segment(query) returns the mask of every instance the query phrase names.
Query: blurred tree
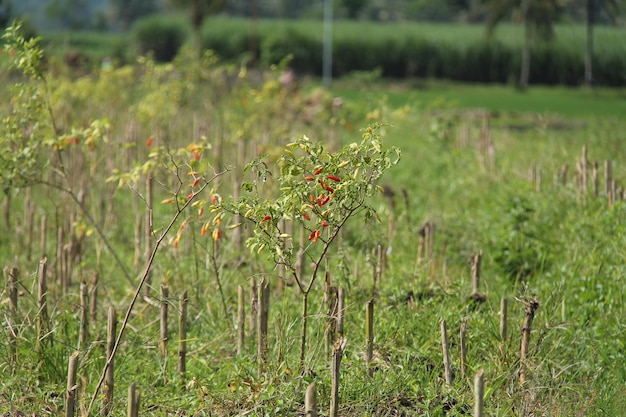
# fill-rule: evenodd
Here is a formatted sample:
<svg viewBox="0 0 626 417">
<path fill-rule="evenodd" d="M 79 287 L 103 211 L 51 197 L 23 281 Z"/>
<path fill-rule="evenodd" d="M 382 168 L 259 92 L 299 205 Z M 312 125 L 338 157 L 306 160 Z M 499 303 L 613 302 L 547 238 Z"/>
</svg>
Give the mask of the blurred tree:
<svg viewBox="0 0 626 417">
<path fill-rule="evenodd" d="M 585 64 L 585 72 L 584 76 L 585 84 L 590 85 L 593 83 L 593 60 L 594 42 L 593 29 L 597 18 L 603 11 L 608 12 L 607 14 L 613 22 L 619 11 L 619 0 L 586 0 L 586 41 Z"/>
<path fill-rule="evenodd" d="M 359 15 L 362 10 L 367 6 L 369 0 L 341 0 L 341 6 L 345 9 L 348 19 L 356 19 Z"/>
<path fill-rule="evenodd" d="M 186 9 L 189 10 L 193 31 L 194 46 L 198 52 L 199 57 L 202 52 L 202 44 L 201 33 L 202 25 L 206 17 L 218 13 L 223 10 L 226 2 L 225 0 L 169 0 L 171 4 L 175 7 Z"/>
<path fill-rule="evenodd" d="M 46 14 L 51 18 L 58 20 L 62 28 L 73 30 L 82 30 L 90 27 L 90 22 L 91 14 L 89 2 L 86 0 L 53 0 L 46 6 Z"/>
<path fill-rule="evenodd" d="M 111 6 L 115 22 L 124 30 L 128 29 L 134 21 L 140 18 L 154 13 L 158 11 L 159 7 L 156 0 L 111 0 Z"/>
<path fill-rule="evenodd" d="M 11 22 L 12 16 L 12 5 L 10 0 L 0 0 L 0 29 L 8 27 Z"/>
<path fill-rule="evenodd" d="M 492 34 L 496 26 L 506 18 L 511 18 L 515 21 L 521 22 L 524 26 L 524 38 L 521 55 L 521 65 L 519 83 L 519 88 L 524 89 L 528 86 L 530 65 L 530 46 L 535 34 L 539 35 L 543 40 L 550 40 L 554 35 L 553 25 L 562 10 L 564 5 L 564 0 L 488 0 L 486 5 L 488 10 L 487 23 L 488 34 Z"/>
</svg>

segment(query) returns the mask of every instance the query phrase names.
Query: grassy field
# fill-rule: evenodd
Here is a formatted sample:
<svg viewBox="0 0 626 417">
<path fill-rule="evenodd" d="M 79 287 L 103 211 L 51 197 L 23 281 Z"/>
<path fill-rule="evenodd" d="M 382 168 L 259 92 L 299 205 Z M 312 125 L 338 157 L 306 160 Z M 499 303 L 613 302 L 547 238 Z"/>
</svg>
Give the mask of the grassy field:
<svg viewBox="0 0 626 417">
<path fill-rule="evenodd" d="M 485 369 L 485 415 L 619 416 L 626 405 L 626 337 L 623 248 L 626 241 L 626 206 L 624 202 L 623 91 L 532 88 L 524 94 L 507 87 L 444 84 L 400 85 L 351 79 L 338 81 L 329 92 L 308 81 L 292 91 L 280 85 L 277 74 L 245 73 L 183 56 L 175 64 L 160 66 L 149 61 L 76 79 L 52 68 L 44 86 L 32 79 L 17 95 L 2 88 L 2 193 L 0 232 L 0 264 L 19 270 L 15 303 L 7 269 L 3 275 L 1 313 L 6 337 L 0 338 L 0 414 L 63 413 L 70 354 L 79 350 L 75 388 L 77 415 L 93 401 L 92 415 L 102 407 L 112 407 L 111 415 L 125 415 L 128 388 L 133 381 L 141 395 L 140 416 L 303 415 L 305 388 L 316 381 L 320 415 L 328 415 L 332 392 L 330 355 L 326 350 L 330 291 L 324 289 L 324 281 L 345 291 L 345 347 L 341 363 L 338 415 L 468 416 L 474 405 L 474 374 Z M 334 152 L 361 139 L 361 128 L 380 121 L 383 147 L 398 146 L 403 158 L 378 181 L 386 191 L 368 201 L 378 214 L 371 220 L 359 216 L 346 224 L 338 241 L 329 246 L 328 270 L 321 269 L 307 302 L 308 342 L 303 362 L 299 356 L 302 318 L 302 294 L 260 247 L 240 248 L 233 217 L 214 218 L 221 197 L 226 202 L 243 179 L 255 179 L 242 166 L 262 152 L 273 176 L 259 182 L 261 201 L 275 202 L 291 188 L 278 189 L 279 159 L 289 143 L 305 134 Z M 96 388 L 107 359 L 107 311 L 117 308 L 119 333 L 124 312 L 131 311 L 115 359 L 115 383 L 111 402 Z M 256 302 L 249 289 L 264 279 L 271 283 L 266 362 L 258 366 Z M 308 254 L 301 266 L 310 275 L 324 240 L 294 228 L 293 244 Z M 45 314 L 38 293 L 40 255 L 47 254 L 48 284 Z M 372 358 L 366 360 L 365 304 L 374 302 Z M 452 378 L 445 381 L 440 324 L 446 319 Z M 249 238 L 275 220 L 254 213 L 242 233 Z M 478 294 L 472 290 L 470 260 L 482 253 Z M 179 336 L 180 295 L 188 293 L 186 337 Z M 151 266 L 150 293 L 142 288 L 136 305 L 132 299 L 146 267 Z M 84 321 L 88 306 L 81 299 L 81 281 L 97 309 Z M 507 336 L 501 335 L 501 299 L 508 299 Z M 460 328 L 467 319 L 465 368 L 461 360 Z M 181 340 L 186 341 L 186 373 L 177 369 Z M 605 187 L 605 161 L 611 161 L 613 186 Z M 41 102 L 27 100 L 43 96 L 54 117 L 53 127 Z M 313 187 L 298 170 L 293 187 Z M 244 321 L 239 320 L 238 287 L 243 286 Z M 160 323 L 165 304 L 169 307 L 166 339 Z M 338 178 L 337 187 L 364 170 L 351 170 Z M 161 235 L 163 239 L 152 264 L 147 257 Z M 523 324 L 535 303 L 539 303 L 533 322 Z M 532 327 L 528 347 L 522 348 L 523 332 Z M 147 173 L 153 177 L 151 193 L 147 193 Z M 145 236 L 148 212 L 152 231 Z M 245 340 L 237 346 L 243 324 Z M 182 206 L 190 199 L 200 204 Z"/>
</svg>

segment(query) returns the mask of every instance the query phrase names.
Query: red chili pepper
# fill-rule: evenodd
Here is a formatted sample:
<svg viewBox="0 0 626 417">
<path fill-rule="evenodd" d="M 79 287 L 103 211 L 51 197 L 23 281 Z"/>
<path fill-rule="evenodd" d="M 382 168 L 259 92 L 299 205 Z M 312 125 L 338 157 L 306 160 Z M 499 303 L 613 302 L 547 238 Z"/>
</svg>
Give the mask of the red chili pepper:
<svg viewBox="0 0 626 417">
<path fill-rule="evenodd" d="M 310 196 L 309 198 L 311 202 L 315 202 L 316 200 L 315 196 L 311 195 Z"/>
<path fill-rule="evenodd" d="M 314 175 L 317 175 L 321 173 L 323 169 L 323 167 L 319 166 L 321 167 L 318 167 L 314 173 Z"/>
<path fill-rule="evenodd" d="M 328 227 L 329 225 L 326 221 L 322 221 L 322 224 L 321 222 L 322 227 Z"/>
<path fill-rule="evenodd" d="M 261 221 L 261 222 L 265 222 L 271 219 L 271 216 L 270 215 L 266 215 Z"/>
<path fill-rule="evenodd" d="M 303 211 L 302 216 L 307 220 L 311 220 L 311 219 L 308 213 L 304 212 Z"/>
<path fill-rule="evenodd" d="M 310 242 L 312 239 L 315 244 L 318 241 L 320 234 L 321 233 L 319 229 L 314 231 L 309 235 L 308 239 Z"/>
<path fill-rule="evenodd" d="M 310 241 L 314 238 L 317 231 L 318 230 L 311 232 L 310 236 L 309 234 L 308 240 Z"/>
<path fill-rule="evenodd" d="M 152 144 L 154 139 L 152 138 L 154 137 L 149 137 L 146 142 L 146 144 L 149 148 Z"/>
<path fill-rule="evenodd" d="M 306 175 L 305 180 L 309 181 L 313 181 L 314 179 L 315 178 L 311 176 L 307 176 Z"/>
<path fill-rule="evenodd" d="M 200 178 L 196 178 L 193 183 L 192 187 L 193 187 L 197 186 L 198 182 L 199 184 Z"/>
<path fill-rule="evenodd" d="M 340 182 L 341 180 L 340 178 L 334 175 L 327 175 L 327 178 L 331 180 L 336 182 Z"/>
<path fill-rule="evenodd" d="M 196 161 L 200 159 L 200 153 L 196 150 L 194 153 L 194 158 Z"/>
<path fill-rule="evenodd" d="M 191 193 L 187 196 L 187 200 L 189 200 L 193 198 L 195 194 L 194 193 L 193 191 L 192 193 Z"/>
<path fill-rule="evenodd" d="M 328 186 L 324 189 L 327 191 L 331 193 L 335 191 L 334 190 L 332 187 Z"/>
<path fill-rule="evenodd" d="M 326 204 L 327 204 L 330 199 L 330 195 L 328 195 L 322 199 L 319 203 L 319 205 L 320 207 L 325 205 Z"/>
</svg>

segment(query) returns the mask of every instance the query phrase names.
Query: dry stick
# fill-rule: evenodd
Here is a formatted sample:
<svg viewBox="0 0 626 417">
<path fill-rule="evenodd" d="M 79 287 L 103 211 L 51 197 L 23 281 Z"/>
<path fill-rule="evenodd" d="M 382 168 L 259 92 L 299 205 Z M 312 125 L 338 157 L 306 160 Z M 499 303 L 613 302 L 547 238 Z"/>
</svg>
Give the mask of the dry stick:
<svg viewBox="0 0 626 417">
<path fill-rule="evenodd" d="M 448 342 L 448 338 L 446 325 L 446 321 L 442 319 L 440 327 L 441 329 L 442 347 L 443 355 L 444 371 L 444 375 L 445 383 L 449 385 L 453 384 L 452 383 L 452 373 L 450 361 Z"/>
<path fill-rule="evenodd" d="M 472 292 L 469 297 L 470 298 L 476 301 L 481 302 L 485 301 L 486 296 L 480 293 L 479 292 L 480 279 L 481 275 L 482 255 L 482 249 L 477 253 L 471 256 L 471 278 Z"/>
<path fill-rule="evenodd" d="M 250 282 L 250 304 L 249 325 L 250 331 L 253 335 L 256 330 L 258 318 L 258 296 L 257 281 L 253 276 Z"/>
<path fill-rule="evenodd" d="M 114 356 L 116 336 L 117 316 L 115 308 L 111 305 L 108 311 L 107 334 L 107 341 L 106 345 L 107 357 L 108 358 L 104 374 L 106 381 L 104 387 L 103 407 L 102 411 L 105 416 L 111 412 L 113 406 L 112 399 L 113 401 L 114 379 Z M 89 417 L 92 404 L 91 403 L 86 414 Z"/>
<path fill-rule="evenodd" d="M 74 415 L 76 398 L 77 388 L 76 377 L 78 362 L 79 351 L 75 351 L 70 355 L 68 367 L 67 387 L 66 398 L 66 406 L 65 417 L 73 417 Z"/>
<path fill-rule="evenodd" d="M 160 287 L 161 296 L 160 311 L 160 334 L 159 349 L 160 355 L 162 359 L 166 358 L 167 354 L 168 329 L 167 325 L 168 313 L 168 296 L 169 290 L 167 284 L 162 283 Z"/>
<path fill-rule="evenodd" d="M 139 405 L 139 399 L 140 397 L 138 392 L 136 389 L 136 383 L 132 382 L 129 386 L 128 392 L 127 407 L 128 405 L 127 412 L 127 417 L 138 417 Z"/>
<path fill-rule="evenodd" d="M 88 286 L 86 281 L 82 281 L 80 285 L 80 303 L 81 309 L 79 338 L 78 349 L 84 349 L 87 343 L 88 338 L 89 314 L 89 305 Z"/>
<path fill-rule="evenodd" d="M 540 302 L 536 298 L 525 302 L 525 317 L 521 331 L 522 331 L 522 335 L 520 357 L 520 384 L 523 385 L 526 380 L 526 374 L 525 370 L 526 366 L 526 360 L 528 353 L 532 322 L 535 316 L 535 314 L 540 305 Z"/>
<path fill-rule="evenodd" d="M 332 357 L 331 378 L 331 395 L 330 404 L 329 417 L 337 417 L 339 406 L 339 395 L 340 373 L 340 368 L 343 352 L 346 346 L 347 340 L 346 338 L 340 338 L 335 341 Z"/>
<path fill-rule="evenodd" d="M 507 338 L 507 329 L 508 301 L 506 298 L 502 298 L 500 304 L 500 336 L 502 343 L 505 343 Z"/>
<path fill-rule="evenodd" d="M 40 241 L 41 243 L 41 257 L 46 256 L 47 234 L 47 216 L 44 214 L 41 219 Z"/>
<path fill-rule="evenodd" d="M 269 283 L 265 276 L 264 276 L 259 284 L 258 291 L 258 305 L 257 346 L 258 375 L 260 378 L 263 372 L 264 372 L 267 359 L 268 345 L 268 326 L 269 304 L 270 288 Z"/>
<path fill-rule="evenodd" d="M 90 317 L 91 321 L 95 323 L 97 320 L 97 301 L 99 274 L 96 272 L 93 277 L 92 284 L 91 296 L 90 301 Z"/>
<path fill-rule="evenodd" d="M 337 338 L 343 337 L 344 333 L 345 309 L 345 292 L 343 287 L 339 287 L 337 297 L 337 315 L 336 334 Z"/>
<path fill-rule="evenodd" d="M 373 373 L 373 369 L 370 367 L 373 356 L 374 325 L 374 300 L 369 300 L 366 305 L 366 324 L 365 335 L 366 343 L 365 362 L 367 370 L 368 376 L 372 377 Z"/>
<path fill-rule="evenodd" d="M 243 352 L 245 340 L 245 310 L 244 289 L 242 285 L 238 285 L 238 315 L 237 328 L 238 332 L 237 347 L 237 354 L 241 355 Z"/>
<path fill-rule="evenodd" d="M 463 317 L 460 329 L 460 360 L 461 376 L 464 380 L 466 376 L 467 366 L 467 360 L 466 341 L 466 337 L 467 317 Z"/>
<path fill-rule="evenodd" d="M 188 293 L 186 289 L 181 295 L 179 299 L 179 335 L 178 358 L 178 365 L 177 369 L 181 379 L 184 379 L 186 371 L 187 336 L 187 315 Z"/>
<path fill-rule="evenodd" d="M 8 272 L 8 286 L 10 305 L 9 328 L 8 330 L 9 334 L 9 343 L 10 347 L 9 352 L 9 360 L 12 365 L 13 372 L 16 368 L 17 364 L 17 342 L 18 336 L 16 324 L 17 320 L 18 292 L 18 288 L 19 272 L 17 268 L 11 268 Z"/>
<path fill-rule="evenodd" d="M 314 381 L 309 384 L 306 390 L 305 397 L 305 417 L 317 417 L 318 413 L 317 412 L 317 389 L 316 382 Z"/>
<path fill-rule="evenodd" d="M 108 356 L 106 364 L 90 401 L 86 414 L 89 415 L 98 395 L 98 392 L 104 382 L 106 371 L 111 363 L 112 363 L 128 323 L 135 304 L 147 279 L 157 253 L 161 244 L 180 216 L 184 211 L 195 199 L 190 198 L 180 207 L 162 233 L 156 241 L 153 249 L 141 279 L 132 298 L 127 310 L 118 335 L 112 350 Z M 212 180 L 212 178 L 197 190 L 196 195 L 202 192 Z M 222 174 L 219 173 L 213 177 L 213 179 Z M 119 267 L 123 267 L 122 263 Z M 126 274 L 129 279 L 131 277 Z"/>
<path fill-rule="evenodd" d="M 43 353 L 44 344 L 49 338 L 49 328 L 47 304 L 47 260 L 45 257 L 40 260 L 38 275 L 38 318 L 37 322 L 38 338 L 38 348 L 40 353 Z"/>
<path fill-rule="evenodd" d="M 481 367 L 475 376 L 474 381 L 474 417 L 483 417 L 484 399 L 484 369 Z"/>
</svg>

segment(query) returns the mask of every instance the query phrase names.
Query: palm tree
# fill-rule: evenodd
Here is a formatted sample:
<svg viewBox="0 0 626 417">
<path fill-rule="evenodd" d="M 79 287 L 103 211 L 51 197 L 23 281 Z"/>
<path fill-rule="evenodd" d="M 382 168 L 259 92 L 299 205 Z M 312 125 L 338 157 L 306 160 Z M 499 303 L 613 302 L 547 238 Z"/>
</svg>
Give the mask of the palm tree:
<svg viewBox="0 0 626 417">
<path fill-rule="evenodd" d="M 562 0 L 490 0 L 486 3 L 488 12 L 487 23 L 488 34 L 491 35 L 498 24 L 508 17 L 512 17 L 514 21 L 521 22 L 524 26 L 524 39 L 521 54 L 521 63 L 519 85 L 520 89 L 525 89 L 528 85 L 530 69 L 530 47 L 535 34 L 538 34 L 542 38 L 548 40 L 554 36 L 553 26 L 556 19 L 563 6 Z"/>
</svg>

